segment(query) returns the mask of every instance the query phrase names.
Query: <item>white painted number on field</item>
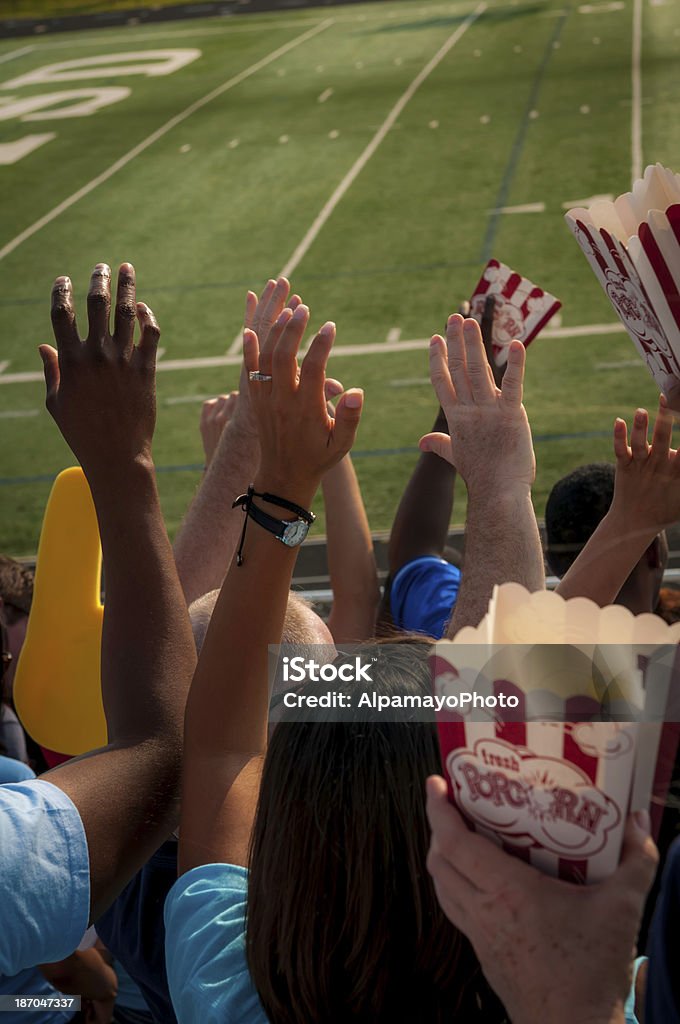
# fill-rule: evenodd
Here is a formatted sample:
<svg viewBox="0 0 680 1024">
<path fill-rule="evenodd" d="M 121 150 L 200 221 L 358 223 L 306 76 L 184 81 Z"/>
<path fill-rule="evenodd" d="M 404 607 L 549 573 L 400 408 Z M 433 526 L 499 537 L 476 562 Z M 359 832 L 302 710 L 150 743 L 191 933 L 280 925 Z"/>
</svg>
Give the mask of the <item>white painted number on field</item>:
<svg viewBox="0 0 680 1024">
<path fill-rule="evenodd" d="M 7 101 L 0 108 L 0 121 L 18 118 L 24 121 L 39 121 L 43 120 L 90 116 L 101 108 L 126 98 L 132 93 L 128 87 L 105 87 L 101 88 L 76 89 L 18 98 L 13 96 L 7 97 Z"/>
<path fill-rule="evenodd" d="M 14 90 L 31 85 L 47 85 L 60 82 L 81 81 L 102 77 L 142 74 L 149 77 L 170 75 L 200 57 L 202 52 L 194 48 L 127 52 L 73 60 L 47 65 L 1 84 L 0 89 Z M 131 89 L 123 85 L 69 89 L 29 96 L 0 96 L 0 121 L 18 120 L 28 122 L 91 116 L 100 109 L 130 97 Z M 0 165 L 14 164 L 57 136 L 54 132 L 32 135 L 0 145 Z"/>
<path fill-rule="evenodd" d="M 0 144 L 0 166 L 6 166 L 14 164 L 30 153 L 37 149 L 57 136 L 55 132 L 30 135 L 14 142 Z"/>
<path fill-rule="evenodd" d="M 199 49 L 183 49 L 154 50 L 103 55 L 97 57 L 83 58 L 47 65 L 13 79 L 3 84 L 2 88 L 13 89 L 28 85 L 47 84 L 55 82 L 85 80 L 94 78 L 141 74 L 149 77 L 169 75 L 197 59 L 202 54 Z"/>
</svg>

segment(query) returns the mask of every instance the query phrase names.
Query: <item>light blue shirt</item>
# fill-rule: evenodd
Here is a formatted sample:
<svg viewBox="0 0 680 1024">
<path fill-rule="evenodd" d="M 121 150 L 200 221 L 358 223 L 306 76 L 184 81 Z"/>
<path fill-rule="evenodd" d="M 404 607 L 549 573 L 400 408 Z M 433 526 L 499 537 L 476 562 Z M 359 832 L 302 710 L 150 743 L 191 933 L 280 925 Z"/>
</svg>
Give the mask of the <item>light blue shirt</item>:
<svg viewBox="0 0 680 1024">
<path fill-rule="evenodd" d="M 242 867 L 224 864 L 211 864 L 195 868 L 180 877 L 171 889 L 165 905 L 166 963 L 170 993 L 179 1024 L 268 1024 L 248 969 L 245 946 L 245 916 L 247 901 L 248 871 Z"/>
<path fill-rule="evenodd" d="M 31 768 L 26 764 L 14 758 L 0 755 L 0 783 L 14 783 L 24 781 L 35 778 L 35 774 Z"/>
<path fill-rule="evenodd" d="M 0 905 L 2 917 L 0 932 L 0 974 L 15 975 L 33 965 L 60 961 L 70 955 L 78 946 L 88 926 L 90 893 L 88 848 L 84 829 L 78 810 L 63 791 L 44 780 L 38 779 L 0 786 Z"/>
</svg>

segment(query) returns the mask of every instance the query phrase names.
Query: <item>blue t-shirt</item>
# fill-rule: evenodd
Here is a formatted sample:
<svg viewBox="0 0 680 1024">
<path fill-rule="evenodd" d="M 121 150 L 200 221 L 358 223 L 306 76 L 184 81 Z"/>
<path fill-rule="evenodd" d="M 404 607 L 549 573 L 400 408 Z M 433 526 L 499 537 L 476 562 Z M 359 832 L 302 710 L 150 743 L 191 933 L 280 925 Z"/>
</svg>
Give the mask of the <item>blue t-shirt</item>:
<svg viewBox="0 0 680 1024">
<path fill-rule="evenodd" d="M 23 762 L 11 757 L 0 755 L 0 784 L 14 783 L 24 781 L 35 778 L 35 774 L 31 768 Z"/>
<path fill-rule="evenodd" d="M 648 967 L 645 1004 L 645 1024 L 680 1024 L 680 839 L 676 839 L 669 850 L 663 875 L 662 886 L 657 903 L 648 941 L 649 963 Z"/>
<path fill-rule="evenodd" d="M 267 1024 L 267 1019 L 248 970 L 245 945 L 245 916 L 247 901 L 248 871 L 242 867 L 225 864 L 210 864 L 195 868 L 180 877 L 169 894 L 165 908 L 166 960 L 170 992 L 179 1024 Z"/>
<path fill-rule="evenodd" d="M 392 580 L 390 592 L 390 609 L 395 626 L 401 630 L 419 632 L 440 640 L 443 636 L 457 598 L 461 580 L 461 571 L 444 559 L 434 556 L 424 556 L 408 562 L 399 569 Z"/>
<path fill-rule="evenodd" d="M 15 975 L 31 966 L 59 961 L 71 955 L 80 942 L 88 926 L 90 894 L 89 859 L 85 831 L 77 808 L 63 791 L 45 780 L 38 779 L 0 786 L 0 904 L 2 919 L 0 930 L 0 974 Z"/>
<path fill-rule="evenodd" d="M 165 929 L 163 913 L 168 894 L 177 880 L 177 841 L 173 839 L 165 842 L 128 884 L 109 908 L 96 923 L 97 934 L 139 987 L 150 1012 L 157 1024 L 177 1024 L 169 993 L 165 961 Z"/>
</svg>

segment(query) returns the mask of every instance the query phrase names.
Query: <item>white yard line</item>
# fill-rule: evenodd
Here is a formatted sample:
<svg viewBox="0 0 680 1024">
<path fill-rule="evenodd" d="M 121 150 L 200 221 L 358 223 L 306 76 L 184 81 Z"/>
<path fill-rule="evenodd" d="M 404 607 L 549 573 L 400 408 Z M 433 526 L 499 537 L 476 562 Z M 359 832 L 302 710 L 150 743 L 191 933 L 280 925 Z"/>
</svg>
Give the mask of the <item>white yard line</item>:
<svg viewBox="0 0 680 1024">
<path fill-rule="evenodd" d="M 30 53 L 36 48 L 32 44 L 9 52 L 0 56 L 0 64 Z"/>
<path fill-rule="evenodd" d="M 641 66 L 642 20 L 642 0 L 634 0 L 633 15 L 631 73 L 632 99 L 631 130 L 631 183 L 642 177 L 642 126 L 641 107 L 642 103 Z"/>
<path fill-rule="evenodd" d="M 200 402 L 204 402 L 209 399 L 216 397 L 210 393 L 206 395 L 193 395 L 173 396 L 165 399 L 164 404 L 169 406 L 183 404 L 192 404 Z"/>
<path fill-rule="evenodd" d="M 277 276 L 290 277 L 308 251 L 335 209 L 389 132 L 408 103 L 419 88 L 468 29 L 487 8 L 486 2 L 481 2 L 477 6 L 450 36 L 428 63 L 424 66 L 392 108 L 368 144 L 326 202 L 303 238 Z M 228 349 L 228 354 L 233 355 L 239 351 L 242 345 L 242 334 L 240 331 Z"/>
<path fill-rule="evenodd" d="M 545 212 L 546 206 L 544 202 L 531 203 L 513 206 L 505 206 L 489 211 L 490 213 L 511 214 L 540 213 Z"/>
<path fill-rule="evenodd" d="M 640 359 L 632 359 L 613 362 L 607 362 L 595 364 L 595 370 L 600 371 L 613 369 L 637 367 L 644 368 L 644 365 Z"/>
<path fill-rule="evenodd" d="M 26 409 L 24 410 L 6 410 L 0 411 L 0 419 L 29 418 L 39 415 L 39 409 Z"/>
<path fill-rule="evenodd" d="M 350 345 L 339 345 L 334 347 L 332 355 L 340 358 L 420 350 L 428 348 L 430 338 L 422 338 L 391 342 L 387 341 Z M 157 367 L 157 373 L 235 366 L 241 365 L 241 354 L 231 354 L 170 360 L 164 359 Z M 625 329 L 620 322 L 606 324 L 582 325 L 570 327 L 546 328 L 541 333 L 541 338 L 564 338 L 625 333 Z M 7 374 L 0 374 L 0 384 L 30 383 L 44 381 L 44 375 L 40 370 Z"/>
<path fill-rule="evenodd" d="M 285 54 L 331 26 L 335 20 L 331 18 L 323 21 L 307 32 L 273 51 L 268 55 L 230 79 L 195 102 L 157 129 L 115 162 L 108 168 L 31 225 L 0 249 L 0 260 L 4 259 L 24 242 L 58 217 L 64 212 L 109 179 L 162 137 L 209 103 Z"/>
</svg>

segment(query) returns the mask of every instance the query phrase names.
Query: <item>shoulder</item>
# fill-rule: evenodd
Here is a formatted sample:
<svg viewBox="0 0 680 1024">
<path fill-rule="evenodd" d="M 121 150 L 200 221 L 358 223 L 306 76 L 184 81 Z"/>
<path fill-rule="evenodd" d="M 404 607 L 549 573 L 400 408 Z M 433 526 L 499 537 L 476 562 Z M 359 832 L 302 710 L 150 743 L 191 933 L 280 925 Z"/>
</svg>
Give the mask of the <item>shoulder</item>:
<svg viewBox="0 0 680 1024">
<path fill-rule="evenodd" d="M 248 970 L 245 945 L 245 918 L 247 902 L 248 871 L 237 865 L 211 864 L 195 868 L 180 877 L 169 893 L 165 908 L 166 958 L 169 985 L 173 1003 L 180 1024 L 211 1024 L 228 1020 L 233 1024 L 266 1024 L 266 1019 Z"/>
<path fill-rule="evenodd" d="M 89 914 L 89 858 L 84 828 L 77 809 L 63 791 L 44 780 L 36 779 L 0 786 L 0 848 L 2 852 L 0 878 L 0 904 L 3 908 L 3 918 L 12 925 L 0 931 L 0 973 L 11 974 L 34 964 L 60 960 L 73 953 L 87 927 Z"/>
</svg>

